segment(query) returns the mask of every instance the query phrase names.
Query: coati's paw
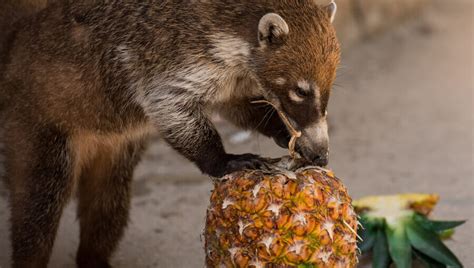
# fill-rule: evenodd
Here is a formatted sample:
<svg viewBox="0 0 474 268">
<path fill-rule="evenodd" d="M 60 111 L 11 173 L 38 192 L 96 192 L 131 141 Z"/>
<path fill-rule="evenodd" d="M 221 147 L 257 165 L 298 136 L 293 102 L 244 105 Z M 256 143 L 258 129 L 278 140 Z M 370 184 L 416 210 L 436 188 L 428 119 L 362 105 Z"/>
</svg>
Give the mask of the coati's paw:
<svg viewBox="0 0 474 268">
<path fill-rule="evenodd" d="M 245 170 L 264 169 L 268 167 L 266 160 L 257 155 L 251 154 L 244 154 L 240 155 L 226 154 L 226 161 L 224 161 L 222 166 L 217 170 L 210 172 L 210 175 L 214 177 L 221 177 L 228 174 L 238 171 Z"/>
<path fill-rule="evenodd" d="M 266 164 L 264 159 L 257 155 L 249 154 L 245 154 L 241 155 L 231 155 L 231 160 L 228 161 L 227 164 L 225 172 L 226 174 L 231 173 L 237 171 L 248 169 L 258 169 L 265 168 Z"/>
</svg>

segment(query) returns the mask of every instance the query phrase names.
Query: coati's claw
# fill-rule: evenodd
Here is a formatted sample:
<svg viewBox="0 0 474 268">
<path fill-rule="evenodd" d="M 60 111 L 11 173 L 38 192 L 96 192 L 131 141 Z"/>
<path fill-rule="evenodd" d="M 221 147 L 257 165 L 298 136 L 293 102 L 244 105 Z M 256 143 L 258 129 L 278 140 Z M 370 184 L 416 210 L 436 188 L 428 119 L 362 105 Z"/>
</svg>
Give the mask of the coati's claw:
<svg viewBox="0 0 474 268">
<path fill-rule="evenodd" d="M 227 163 L 225 169 L 224 174 L 228 174 L 234 172 L 243 170 L 268 169 L 268 165 L 264 159 L 257 155 L 251 154 L 243 154 L 241 155 L 229 155 L 230 159 Z"/>
</svg>

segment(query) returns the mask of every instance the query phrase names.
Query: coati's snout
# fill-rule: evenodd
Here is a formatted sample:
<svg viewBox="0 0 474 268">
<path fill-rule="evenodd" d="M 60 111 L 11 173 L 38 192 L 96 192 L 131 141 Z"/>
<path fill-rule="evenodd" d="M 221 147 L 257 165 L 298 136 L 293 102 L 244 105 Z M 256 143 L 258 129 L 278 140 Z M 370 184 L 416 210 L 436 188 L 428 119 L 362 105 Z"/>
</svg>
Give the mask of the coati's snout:
<svg viewBox="0 0 474 268">
<path fill-rule="evenodd" d="M 328 165 L 329 148 L 329 144 L 328 127 L 326 118 L 322 118 L 322 119 L 315 123 L 309 126 L 302 130 L 302 135 L 297 141 L 296 146 L 296 150 L 306 159 L 315 165 L 324 167 Z"/>
</svg>

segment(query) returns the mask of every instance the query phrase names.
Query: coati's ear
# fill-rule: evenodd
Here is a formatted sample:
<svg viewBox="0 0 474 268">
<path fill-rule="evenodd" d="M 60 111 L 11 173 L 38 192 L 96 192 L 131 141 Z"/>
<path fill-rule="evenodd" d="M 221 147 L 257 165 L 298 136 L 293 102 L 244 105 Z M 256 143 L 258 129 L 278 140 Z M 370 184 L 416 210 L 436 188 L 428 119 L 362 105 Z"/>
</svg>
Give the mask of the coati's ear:
<svg viewBox="0 0 474 268">
<path fill-rule="evenodd" d="M 277 44 L 281 42 L 289 33 L 289 29 L 288 25 L 284 19 L 279 15 L 275 13 L 268 13 L 261 18 L 258 27 L 258 39 L 261 46 L 264 47 L 271 44 Z"/>
<path fill-rule="evenodd" d="M 333 20 L 334 21 L 337 11 L 337 6 L 335 2 L 333 1 L 331 1 L 331 3 L 324 7 L 324 9 L 328 15 L 332 24 Z"/>
</svg>

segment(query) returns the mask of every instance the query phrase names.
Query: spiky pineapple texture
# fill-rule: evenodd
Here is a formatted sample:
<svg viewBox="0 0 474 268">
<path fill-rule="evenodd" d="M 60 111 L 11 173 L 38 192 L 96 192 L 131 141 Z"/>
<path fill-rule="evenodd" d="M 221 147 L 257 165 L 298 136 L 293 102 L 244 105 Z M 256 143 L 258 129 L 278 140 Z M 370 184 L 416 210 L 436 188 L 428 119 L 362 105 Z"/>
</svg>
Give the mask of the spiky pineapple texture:
<svg viewBox="0 0 474 268">
<path fill-rule="evenodd" d="M 355 267 L 357 263 L 357 217 L 351 205 L 351 199 L 342 183 L 331 172 L 318 168 L 305 168 L 294 172 L 286 171 L 267 173 L 260 171 L 239 172 L 228 176 L 217 182 L 211 196 L 211 203 L 207 213 L 205 233 L 206 262 L 208 267 L 339 267 L 344 268 Z"/>
<path fill-rule="evenodd" d="M 464 221 L 434 221 L 427 218 L 439 200 L 439 195 L 415 194 L 405 194 L 401 195 L 366 197 L 353 203 L 359 215 L 362 226 L 359 231 L 361 237 L 360 248 L 363 253 L 373 250 L 373 268 L 388 268 L 393 261 L 397 268 L 412 268 L 413 258 L 417 259 L 427 267 L 463 267 L 455 255 L 445 246 L 441 239 L 452 234 L 454 228 L 464 223 Z"/>
</svg>

